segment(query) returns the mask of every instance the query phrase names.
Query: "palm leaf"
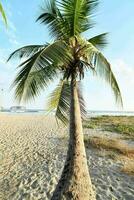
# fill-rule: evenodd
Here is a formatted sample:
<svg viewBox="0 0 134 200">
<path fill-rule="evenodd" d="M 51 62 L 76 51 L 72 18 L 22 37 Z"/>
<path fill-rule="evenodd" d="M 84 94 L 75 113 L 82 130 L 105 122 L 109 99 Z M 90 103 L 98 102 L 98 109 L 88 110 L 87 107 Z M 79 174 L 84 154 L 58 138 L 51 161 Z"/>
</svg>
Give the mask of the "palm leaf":
<svg viewBox="0 0 134 200">
<path fill-rule="evenodd" d="M 16 86 L 16 95 L 15 93 L 16 99 L 18 99 L 20 101 L 23 99 L 25 102 L 29 100 L 30 99 L 34 99 L 35 97 L 40 95 L 41 90 L 42 90 L 49 85 L 48 84 L 56 78 L 57 78 L 57 71 L 56 67 L 52 66 L 50 67 L 49 65 L 39 70 L 31 72 L 28 74 L 26 73 L 27 69 L 28 68 L 23 69 L 18 75 L 13 84 L 13 86 Z"/>
<path fill-rule="evenodd" d="M 0 12 L 4 21 L 4 22 L 7 26 L 7 20 L 6 15 L 3 8 L 2 4 L 0 2 Z"/>
<path fill-rule="evenodd" d="M 91 17 L 93 14 L 94 9 L 95 9 L 98 4 L 98 0 L 66 0 L 63 0 L 59 1 L 59 6 L 62 11 L 64 18 L 65 16 L 69 24 L 70 28 L 71 35 L 69 36 L 74 36 L 79 34 L 83 32 L 88 30 L 89 28 L 93 26 L 93 23 L 91 21 Z"/>
<path fill-rule="evenodd" d="M 25 46 L 23 47 L 18 49 L 12 53 L 9 57 L 7 61 L 8 61 L 12 58 L 16 58 L 17 57 L 21 59 L 21 58 L 25 57 L 29 57 L 33 55 L 42 49 L 48 46 L 49 45 L 27 45 L 29 46 Z"/>
<path fill-rule="evenodd" d="M 67 124 L 69 120 L 70 105 L 71 95 L 71 89 L 70 82 L 65 80 L 61 80 L 57 87 L 56 88 L 50 95 L 48 101 L 48 106 L 47 104 L 48 112 L 55 110 L 56 110 L 56 114 L 55 112 L 56 118 L 57 118 L 65 124 Z M 80 83 L 79 83 L 77 88 L 78 90 L 78 95 L 80 106 L 81 114 L 82 118 L 85 118 L 86 114 L 84 99 L 82 93 L 82 89 Z"/>
<path fill-rule="evenodd" d="M 54 0 L 49 0 L 51 1 L 47 1 L 45 7 L 41 10 L 43 10 L 41 15 L 37 18 L 37 21 L 42 21 L 40 22 L 46 25 L 48 25 L 50 32 L 52 36 L 52 37 L 56 37 L 58 39 L 65 38 L 63 39 L 67 38 L 68 32 L 70 32 L 70 29 L 67 21 L 65 17 L 64 19 L 61 13 L 56 4 L 56 1 Z"/>
<path fill-rule="evenodd" d="M 82 90 L 83 90 L 81 82 L 79 82 L 81 81 L 77 82 L 77 87 L 79 102 L 80 104 L 81 116 L 83 120 L 86 118 L 87 113 L 84 99 Z"/>
<path fill-rule="evenodd" d="M 48 101 L 48 106 L 47 104 L 48 112 L 54 111 L 52 110 L 56 110 L 56 112 L 55 116 L 65 124 L 67 124 L 67 123 L 69 119 L 69 115 L 70 99 L 70 83 L 67 81 L 61 80 L 57 87 L 56 88 L 50 95 Z"/>
<path fill-rule="evenodd" d="M 63 61 L 66 63 L 70 60 L 67 50 L 66 51 L 67 47 L 63 42 L 58 41 L 50 45 L 36 53 L 31 57 L 27 60 L 25 61 L 21 64 L 19 66 L 21 69 L 16 78 L 12 86 L 16 86 L 16 98 L 20 101 L 21 99 L 26 100 L 33 98 L 39 94 L 40 89 L 43 89 L 43 83 L 46 87 L 50 80 L 53 80 L 57 72 L 57 69 L 59 69 L 59 65 L 62 65 Z"/>
<path fill-rule="evenodd" d="M 106 46 L 107 44 L 107 40 L 106 36 L 107 38 L 107 33 L 102 33 L 104 34 L 101 34 L 89 39 L 88 41 L 94 45 L 94 46 L 98 48 L 102 48 Z"/>
<path fill-rule="evenodd" d="M 121 94 L 118 84 L 114 75 L 112 71 L 111 66 L 110 64 L 101 52 L 94 46 L 90 43 L 88 41 L 88 46 L 86 50 L 85 50 L 89 57 L 89 62 L 92 62 L 92 66 L 93 65 L 97 75 L 98 75 L 103 79 L 110 85 L 115 97 L 117 103 L 119 103 L 122 107 L 123 105 L 123 103 Z"/>
</svg>

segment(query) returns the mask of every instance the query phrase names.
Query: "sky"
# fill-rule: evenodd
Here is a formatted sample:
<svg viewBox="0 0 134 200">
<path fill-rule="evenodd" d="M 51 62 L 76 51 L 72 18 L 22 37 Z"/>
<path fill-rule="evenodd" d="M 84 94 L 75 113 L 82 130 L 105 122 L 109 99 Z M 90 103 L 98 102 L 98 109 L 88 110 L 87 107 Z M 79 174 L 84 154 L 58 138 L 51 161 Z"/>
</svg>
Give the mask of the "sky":
<svg viewBox="0 0 134 200">
<path fill-rule="evenodd" d="M 103 53 L 111 63 L 112 69 L 115 75 L 121 90 L 124 104 L 123 110 L 128 111 L 134 111 L 134 38 L 134 0 L 115 0 L 117 1 L 100 0 L 100 4 L 97 10 L 94 18 L 96 25 L 94 28 L 85 33 L 84 37 L 89 38 L 101 33 L 108 32 L 108 45 L 103 52 Z M 2 1 L 8 20 L 8 28 L 6 28 L 0 18 L 0 106 L 8 108 L 14 105 L 18 105 L 14 98 L 14 89 L 11 89 L 11 85 L 17 72 L 16 68 L 20 61 L 14 60 L 8 63 L 6 61 L 9 55 L 15 50 L 20 47 L 31 44 L 44 44 L 45 42 L 49 42 L 53 41 L 49 34 L 48 30 L 45 26 L 35 22 L 41 11 L 41 7 L 45 2 L 46 0 L 18 1 L 18 0 L 4 0 Z M 109 86 L 108 86 L 98 78 L 91 76 L 91 74 L 87 74 L 83 83 L 83 92 L 86 104 L 88 110 L 119 110 L 123 109 L 116 105 L 113 95 Z M 52 83 L 52 85 L 41 93 L 39 97 L 32 101 L 24 105 L 28 108 L 37 108 L 44 109 L 47 103 L 47 98 L 49 94 L 53 89 L 56 83 Z"/>
</svg>

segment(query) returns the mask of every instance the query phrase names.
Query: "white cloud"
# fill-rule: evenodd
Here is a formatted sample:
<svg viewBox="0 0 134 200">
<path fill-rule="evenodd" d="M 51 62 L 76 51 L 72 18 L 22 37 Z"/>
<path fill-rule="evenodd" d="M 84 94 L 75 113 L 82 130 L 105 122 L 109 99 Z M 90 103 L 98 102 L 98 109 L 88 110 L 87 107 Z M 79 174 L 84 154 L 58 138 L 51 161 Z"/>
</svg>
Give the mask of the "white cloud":
<svg viewBox="0 0 134 200">
<path fill-rule="evenodd" d="M 13 45 L 17 46 L 20 45 L 20 41 L 19 43 L 16 38 L 9 38 L 9 42 Z"/>
<path fill-rule="evenodd" d="M 122 87 L 122 92 L 125 91 L 131 91 L 133 95 L 134 93 L 134 66 L 132 67 L 128 65 L 125 61 L 122 60 L 124 59 L 119 59 L 113 62 L 113 66 L 112 68 L 116 76 L 118 81 L 119 81 L 120 85 L 121 89 Z"/>
<path fill-rule="evenodd" d="M 6 71 L 5 70 L 13 68 L 12 67 L 12 66 L 11 62 L 7 62 L 7 59 L 10 53 L 9 54 L 9 49 L 0 49 L 0 70 Z"/>
<path fill-rule="evenodd" d="M 16 28 L 12 21 L 10 20 L 8 20 L 8 30 L 7 28 L 5 32 L 8 37 L 8 40 L 10 44 L 14 47 L 14 46 L 17 47 L 19 47 L 17 46 L 21 44 L 20 43 L 18 39 Z"/>
<path fill-rule="evenodd" d="M 133 84 L 132 86 L 134 86 L 134 66 L 133 67 L 129 66 L 128 65 L 123 59 L 117 59 L 117 60 L 113 62 L 113 68 L 112 68 L 115 73 L 118 77 L 119 79 L 124 80 L 125 78 L 125 81 L 129 81 L 128 82 Z"/>
</svg>

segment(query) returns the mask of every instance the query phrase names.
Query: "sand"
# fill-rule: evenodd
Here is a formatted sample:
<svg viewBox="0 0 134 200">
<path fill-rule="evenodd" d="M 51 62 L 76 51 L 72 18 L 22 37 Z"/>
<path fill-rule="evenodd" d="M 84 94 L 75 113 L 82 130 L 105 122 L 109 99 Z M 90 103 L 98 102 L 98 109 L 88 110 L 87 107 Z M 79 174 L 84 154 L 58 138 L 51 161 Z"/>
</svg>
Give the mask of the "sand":
<svg viewBox="0 0 134 200">
<path fill-rule="evenodd" d="M 53 116 L 33 115 L 27 115 L 23 114 L 19 115 L 5 115 L 0 115 L 0 200 L 49 200 L 60 176 L 65 161 L 67 146 L 67 141 L 64 136 L 67 135 L 67 130 L 65 127 L 57 125 Z M 90 168 L 90 172 L 97 196 L 97 200 L 134 200 L 134 177 L 120 172 L 121 163 L 113 161 L 112 159 L 100 156 L 97 151 L 91 148 L 87 150 L 88 163 Z"/>
</svg>

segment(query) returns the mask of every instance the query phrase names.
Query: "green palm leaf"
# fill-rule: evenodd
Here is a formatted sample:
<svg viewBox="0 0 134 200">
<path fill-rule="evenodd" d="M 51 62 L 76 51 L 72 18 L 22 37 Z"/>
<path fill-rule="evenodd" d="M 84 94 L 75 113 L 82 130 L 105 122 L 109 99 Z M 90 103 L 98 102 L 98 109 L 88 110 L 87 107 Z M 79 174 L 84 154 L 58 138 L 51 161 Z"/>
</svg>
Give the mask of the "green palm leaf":
<svg viewBox="0 0 134 200">
<path fill-rule="evenodd" d="M 3 8 L 2 4 L 0 2 L 0 12 L 4 21 L 4 22 L 7 26 L 7 20 L 6 15 Z"/>
<path fill-rule="evenodd" d="M 94 45 L 95 47 L 100 48 L 104 48 L 107 44 L 107 40 L 106 36 L 107 38 L 107 33 L 102 33 L 104 34 L 101 34 L 89 39 L 88 41 Z"/>
<path fill-rule="evenodd" d="M 14 58 L 19 57 L 17 58 L 29 57 L 33 55 L 42 49 L 48 46 L 49 45 L 27 45 L 29 46 L 25 46 L 23 47 L 18 49 L 12 53 L 9 57 L 7 61 L 8 61 L 12 58 Z"/>
<path fill-rule="evenodd" d="M 66 39 L 68 34 L 68 32 L 70 32 L 69 24 L 68 23 L 66 19 L 66 18 L 63 17 L 61 13 L 56 4 L 56 1 L 55 0 L 51 0 L 47 2 L 45 8 L 44 7 L 42 13 L 37 19 L 37 21 L 42 21 L 40 22 L 46 25 L 48 25 L 50 32 L 52 36 L 57 38 L 59 39 L 63 38 Z"/>
<path fill-rule="evenodd" d="M 48 105 L 47 107 L 49 112 L 54 111 L 52 110 L 56 110 L 56 112 L 55 116 L 65 124 L 67 123 L 69 119 L 68 119 L 70 103 L 70 83 L 68 81 L 64 81 L 62 79 L 56 88 L 51 94 L 48 100 Z"/>
<path fill-rule="evenodd" d="M 83 92 L 83 90 L 81 82 L 79 82 L 81 81 L 77 82 L 77 87 L 79 102 L 80 104 L 81 116 L 83 120 L 86 118 L 87 113 L 84 99 L 83 94 L 82 90 Z"/>
<path fill-rule="evenodd" d="M 27 67 L 20 71 L 18 75 L 13 84 L 13 86 L 17 86 L 16 87 L 15 95 L 17 100 L 18 99 L 20 101 L 22 100 L 26 102 L 27 101 L 30 99 L 35 99 L 35 97 L 39 96 L 41 91 L 42 90 L 46 87 L 48 86 L 49 82 L 55 80 L 53 79 L 57 78 L 57 71 L 56 67 L 52 66 L 45 66 L 47 67 L 43 68 L 42 69 L 27 73 Z"/>
<path fill-rule="evenodd" d="M 86 31 L 87 30 L 94 25 L 93 24 L 91 21 L 91 17 L 93 14 L 94 9 L 95 9 L 98 4 L 98 0 L 66 0 L 62 0 L 60 1 L 59 2 L 59 6 L 63 13 L 63 15 L 68 21 L 70 28 L 70 36 L 74 36 Z"/>
<path fill-rule="evenodd" d="M 88 46 L 86 52 L 87 53 L 89 54 L 89 59 L 93 58 L 92 59 L 92 65 L 93 65 L 97 75 L 98 75 L 103 79 L 110 85 L 115 97 L 117 103 L 119 103 L 122 107 L 123 105 L 123 103 L 120 90 L 118 84 L 114 75 L 112 71 L 111 66 L 110 64 L 101 52 L 94 46 L 90 43 L 88 43 Z"/>
<path fill-rule="evenodd" d="M 16 98 L 20 101 L 21 99 L 26 100 L 27 100 L 33 97 L 33 98 L 39 94 L 40 89 L 42 89 L 44 83 L 44 86 L 47 86 L 48 82 L 54 78 L 56 74 L 58 69 L 60 70 L 60 64 L 61 66 L 64 59 L 64 63 L 68 63 L 70 58 L 67 51 L 67 47 L 64 43 L 60 41 L 61 42 L 58 41 L 42 49 L 27 60 L 18 66 L 21 68 L 21 69 L 16 78 L 12 86 L 16 86 Z"/>
<path fill-rule="evenodd" d="M 56 118 L 57 118 L 65 124 L 67 124 L 69 120 L 70 103 L 71 97 L 71 89 L 70 82 L 65 80 L 61 80 L 57 87 L 56 88 L 51 94 L 49 97 L 48 102 L 47 109 L 48 107 L 48 112 L 50 112 L 54 110 L 56 110 L 56 114 L 55 112 Z M 85 104 L 84 99 L 82 93 L 82 88 L 80 84 L 79 82 L 77 87 L 78 91 L 78 95 L 80 106 L 82 118 L 85 118 L 86 114 Z"/>
</svg>

